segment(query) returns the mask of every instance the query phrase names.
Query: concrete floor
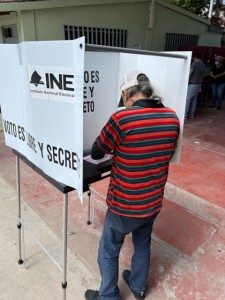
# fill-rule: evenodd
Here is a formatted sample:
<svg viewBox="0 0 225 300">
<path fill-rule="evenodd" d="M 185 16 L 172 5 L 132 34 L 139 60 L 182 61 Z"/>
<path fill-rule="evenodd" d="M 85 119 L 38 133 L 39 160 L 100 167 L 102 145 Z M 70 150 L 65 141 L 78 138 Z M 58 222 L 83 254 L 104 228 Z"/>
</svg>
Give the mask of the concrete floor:
<svg viewBox="0 0 225 300">
<path fill-rule="evenodd" d="M 6 181 L 1 175 L 0 177 L 0 217 L 1 221 L 0 232 L 1 241 L 0 254 L 0 299 L 3 300 L 57 300 L 63 299 L 64 292 L 61 286 L 62 278 L 62 273 L 29 236 L 24 230 L 24 250 L 26 258 L 24 264 L 20 265 L 17 263 L 18 259 L 18 235 L 16 226 L 17 222 L 17 200 L 15 191 Z M 99 283 L 98 278 L 90 270 L 72 251 L 68 251 L 68 287 L 66 292 L 68 300 L 83 299 L 82 295 L 90 285 L 97 288 Z M 23 206 L 23 216 L 29 226 L 42 243 L 50 252 L 60 265 L 62 265 L 62 241 L 49 227 L 35 211 L 24 201 Z"/>
<path fill-rule="evenodd" d="M 197 118 L 185 120 L 181 160 L 180 164 L 171 164 L 163 208 L 154 225 L 152 244 L 151 271 L 149 275 L 149 292 L 146 299 L 169 300 L 173 299 L 186 300 L 225 300 L 225 200 L 225 110 L 217 111 L 207 109 L 208 105 L 200 104 L 197 110 Z M 94 210 L 94 225 L 87 225 L 87 206 L 88 200 L 86 196 L 83 206 L 79 201 L 75 191 L 69 194 L 69 228 L 68 243 L 69 249 L 93 276 L 84 286 L 95 289 L 100 278 L 96 261 L 99 238 L 102 230 L 106 208 L 103 198 L 97 196 L 94 209 L 93 192 L 91 212 L 92 218 Z M 51 232 L 54 232 L 60 240 L 62 236 L 62 195 L 47 182 L 21 162 L 21 174 L 22 194 L 25 204 L 41 218 Z M 12 190 L 16 191 L 15 158 L 10 149 L 4 145 L 3 132 L 0 132 L 0 176 Z M 124 268 L 129 268 L 132 251 L 132 245 L 130 236 L 128 236 L 122 249 L 120 260 L 120 274 Z M 120 278 L 121 300 L 133 299 L 132 295 Z M 93 185 L 92 188 L 105 195 L 107 188 L 108 180 L 106 179 Z M 8 281 L 9 294 L 13 289 L 20 290 L 20 295 L 24 294 L 22 299 L 29 300 L 19 281 L 12 286 Z M 49 283 L 46 277 L 46 284 L 42 285 L 36 280 L 36 284 L 42 292 L 50 289 L 54 284 L 49 276 Z M 32 268 L 37 268 L 40 262 L 36 261 L 33 267 L 26 270 L 32 278 L 27 277 L 27 284 L 36 278 L 36 274 L 30 273 Z M 82 272 L 81 265 L 72 261 L 68 268 Z M 80 295 L 68 299 L 83 300 L 83 289 Z M 52 292 L 56 299 L 61 299 L 53 288 Z M 2 300 L 13 299 L 5 296 Z M 20 267 L 15 262 L 15 269 Z M 55 286 L 60 284 L 56 279 Z"/>
</svg>

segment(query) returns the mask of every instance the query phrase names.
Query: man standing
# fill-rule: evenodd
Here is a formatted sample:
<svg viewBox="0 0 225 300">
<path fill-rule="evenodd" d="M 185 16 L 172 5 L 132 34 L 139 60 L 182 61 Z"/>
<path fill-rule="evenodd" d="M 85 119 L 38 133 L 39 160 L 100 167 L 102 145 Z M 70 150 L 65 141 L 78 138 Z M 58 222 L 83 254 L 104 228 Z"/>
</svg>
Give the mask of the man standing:
<svg viewBox="0 0 225 300">
<path fill-rule="evenodd" d="M 224 58 L 221 56 L 216 56 L 215 61 L 215 63 L 210 72 L 210 75 L 212 79 L 213 102 L 210 108 L 212 108 L 217 110 L 221 110 L 222 102 L 224 97 L 225 89 L 225 69 Z"/>
<path fill-rule="evenodd" d="M 187 117 L 194 118 L 197 102 L 198 93 L 199 93 L 201 86 L 201 84 L 205 74 L 205 65 L 201 59 L 199 54 L 198 53 L 194 53 L 192 57 L 193 61 L 190 68 L 189 78 L 189 82 L 186 101 L 185 115 L 185 119 L 189 118 Z"/>
<path fill-rule="evenodd" d="M 175 151 L 180 129 L 178 117 L 173 110 L 164 106 L 160 98 L 155 94 L 148 77 L 143 73 L 136 71 L 132 71 L 125 76 L 120 86 L 125 108 L 113 114 L 97 138 L 92 148 L 92 159 L 100 159 L 107 153 L 113 154 L 113 160 L 110 180 L 106 202 L 108 206 L 98 252 L 98 262 L 102 279 L 99 291 L 87 290 L 85 294 L 85 300 L 119 300 L 118 275 L 118 258 L 125 236 L 131 232 L 134 249 L 131 265 L 131 270 L 123 270 L 123 277 L 136 299 L 144 299 L 147 278 L 150 266 L 150 251 L 152 227 L 155 219 L 161 209 L 165 185 L 167 180 L 169 164 Z"/>
</svg>

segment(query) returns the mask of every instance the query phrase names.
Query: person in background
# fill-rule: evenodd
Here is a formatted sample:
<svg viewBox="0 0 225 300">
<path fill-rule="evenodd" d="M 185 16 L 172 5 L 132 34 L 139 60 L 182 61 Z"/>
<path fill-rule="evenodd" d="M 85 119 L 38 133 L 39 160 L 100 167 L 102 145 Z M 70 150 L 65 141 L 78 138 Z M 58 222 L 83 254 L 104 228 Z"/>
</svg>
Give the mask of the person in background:
<svg viewBox="0 0 225 300">
<path fill-rule="evenodd" d="M 98 261 L 102 280 L 99 291 L 88 289 L 85 293 L 85 300 L 119 300 L 118 273 L 119 267 L 118 262 L 120 251 L 126 235 L 131 233 L 134 249 L 130 270 L 124 270 L 122 276 L 136 299 L 141 300 L 145 298 L 147 278 L 150 266 L 150 255 L 151 235 L 153 224 L 162 207 L 163 196 L 170 162 L 175 151 L 180 130 L 180 122 L 175 112 L 163 105 L 160 97 L 155 94 L 148 77 L 143 72 L 133 71 L 125 75 L 121 85 L 121 91 L 125 108 L 114 113 L 103 128 L 93 145 L 91 155 L 93 159 L 103 158 L 106 153 L 113 154 L 113 159 L 111 174 L 106 201 L 108 208 L 105 218 L 103 231 L 99 242 Z"/>
<path fill-rule="evenodd" d="M 215 59 L 215 63 L 211 69 L 210 74 L 211 79 L 212 77 L 212 86 L 213 100 L 212 104 L 209 108 L 215 109 L 217 110 L 221 110 L 222 102 L 224 97 L 225 89 L 225 69 L 224 58 L 221 56 L 216 56 Z"/>
<path fill-rule="evenodd" d="M 185 114 L 185 119 L 190 118 L 194 118 L 197 103 L 197 99 L 205 73 L 205 65 L 203 61 L 202 61 L 199 53 L 193 53 L 192 57 L 192 61 L 190 69 L 189 78 L 189 83 L 187 93 L 186 103 Z"/>
</svg>

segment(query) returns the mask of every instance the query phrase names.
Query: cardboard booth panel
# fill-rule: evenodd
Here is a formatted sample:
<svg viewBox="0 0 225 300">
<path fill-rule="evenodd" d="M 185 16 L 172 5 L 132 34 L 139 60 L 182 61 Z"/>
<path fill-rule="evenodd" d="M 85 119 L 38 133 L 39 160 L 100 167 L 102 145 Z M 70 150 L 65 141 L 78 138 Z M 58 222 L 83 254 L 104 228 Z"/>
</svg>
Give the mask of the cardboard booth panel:
<svg viewBox="0 0 225 300">
<path fill-rule="evenodd" d="M 75 41 L 65 42 L 26 42 L 18 45 L 19 51 L 19 64 L 13 60 L 7 59 L 7 64 L 4 64 L 4 72 L 0 72 L 4 79 L 0 84 L 4 97 L 2 107 L 4 130 L 6 144 L 24 155 L 29 160 L 45 172 L 49 176 L 60 182 L 75 188 L 78 192 L 82 199 L 83 175 L 83 85 L 84 63 L 84 37 Z M 2 45 L 0 49 L 6 54 L 7 49 Z M 7 76 L 3 76 L 8 67 Z M 14 128 L 15 133 L 10 129 Z M 14 85 L 14 89 L 9 87 Z M 0 57 L 2 66 L 3 61 Z"/>
<path fill-rule="evenodd" d="M 172 159 L 175 162 L 179 162 L 180 158 L 184 116 L 188 82 L 191 57 L 191 52 L 174 52 L 169 54 L 180 54 L 187 58 L 181 58 L 166 56 L 158 56 L 153 54 L 147 55 L 139 54 L 94 52 L 92 53 L 85 53 L 85 70 L 99 70 L 99 80 L 96 91 L 93 95 L 92 100 L 95 109 L 93 113 L 84 113 L 84 150 L 90 149 L 94 141 L 112 113 L 116 111 L 121 94 L 120 90 L 120 86 L 123 76 L 130 71 L 137 70 L 146 73 L 149 77 L 153 87 L 162 98 L 164 105 L 173 109 L 178 115 L 181 125 L 181 132 L 176 152 Z"/>
<path fill-rule="evenodd" d="M 18 60 L 15 65 L 7 64 L 6 65 L 6 61 L 1 60 L 1 53 L 0 54 L 1 66 L 1 70 L 5 72 L 0 72 L 0 85 L 1 109 L 2 113 L 3 125 L 4 132 L 6 144 L 13 148 L 18 149 L 22 154 L 26 148 L 23 141 L 21 137 L 22 133 L 21 133 L 24 122 L 23 111 L 23 106 L 21 101 L 23 92 L 22 89 L 22 73 L 19 64 Z M 0 53 L 1 51 L 1 46 L 0 48 Z"/>
<path fill-rule="evenodd" d="M 84 118 L 84 150 L 86 151 L 90 150 L 94 141 L 112 113 L 116 111 L 118 99 L 118 83 L 119 61 L 120 55 L 119 53 L 101 52 L 90 52 L 88 50 L 85 54 L 84 81 L 84 102 L 83 106 Z"/>
</svg>

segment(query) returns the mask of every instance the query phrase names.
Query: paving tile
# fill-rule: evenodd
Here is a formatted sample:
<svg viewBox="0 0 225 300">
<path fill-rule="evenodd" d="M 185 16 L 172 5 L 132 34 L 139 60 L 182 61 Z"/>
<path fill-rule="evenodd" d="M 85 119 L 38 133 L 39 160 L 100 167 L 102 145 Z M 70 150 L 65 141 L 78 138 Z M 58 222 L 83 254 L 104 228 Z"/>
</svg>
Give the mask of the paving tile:
<svg viewBox="0 0 225 300">
<path fill-rule="evenodd" d="M 202 245 L 210 238 L 215 231 L 215 226 L 208 223 L 202 220 L 196 216 L 185 210 L 180 206 L 164 199 L 164 203 L 163 208 L 160 213 L 157 219 L 154 226 L 154 233 L 158 236 L 163 240 L 172 245 L 180 250 L 185 254 L 190 256 Z"/>
</svg>

